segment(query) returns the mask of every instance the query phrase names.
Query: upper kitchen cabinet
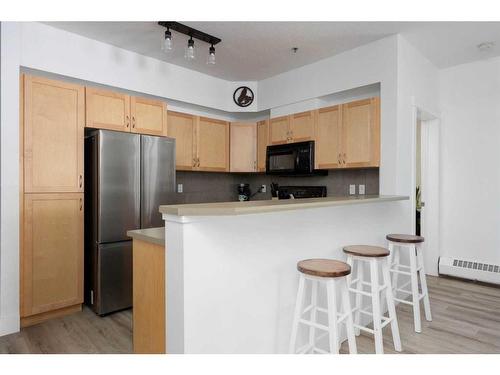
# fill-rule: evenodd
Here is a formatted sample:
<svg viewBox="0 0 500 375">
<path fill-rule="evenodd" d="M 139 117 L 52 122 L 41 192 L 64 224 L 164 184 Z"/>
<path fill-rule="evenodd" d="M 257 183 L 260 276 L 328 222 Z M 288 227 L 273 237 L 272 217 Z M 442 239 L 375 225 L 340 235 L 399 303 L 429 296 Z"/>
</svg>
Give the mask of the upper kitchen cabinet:
<svg viewBox="0 0 500 375">
<path fill-rule="evenodd" d="M 343 166 L 347 168 L 364 167 L 378 167 L 380 163 L 380 98 L 371 98 L 348 103 L 342 105 L 342 160 Z"/>
<path fill-rule="evenodd" d="M 288 143 L 314 140 L 315 122 L 315 111 L 308 111 L 275 118 L 269 120 L 269 131 L 270 143 L 271 145 Z"/>
<path fill-rule="evenodd" d="M 342 116 L 341 106 L 338 105 L 319 109 L 316 116 L 316 125 L 315 160 L 317 169 L 330 169 L 342 167 L 341 149 L 342 127 Z"/>
<path fill-rule="evenodd" d="M 267 147 L 269 143 L 269 120 L 265 120 L 257 122 L 257 172 L 265 172 L 266 168 L 266 153 Z"/>
<path fill-rule="evenodd" d="M 47 192 L 83 192 L 83 149 L 85 105 L 84 90 L 83 86 L 26 75 L 24 79 L 24 114 L 23 134 L 24 158 L 24 192 L 28 193 Z"/>
<path fill-rule="evenodd" d="M 290 120 L 289 116 L 283 116 L 281 117 L 273 118 L 269 120 L 269 141 L 270 145 L 283 144 L 291 141 L 290 132 Z"/>
<path fill-rule="evenodd" d="M 138 97 L 131 97 L 130 100 L 131 124 L 131 132 L 136 133 L 160 136 L 167 136 L 167 104 L 162 101 L 149 99 Z"/>
<path fill-rule="evenodd" d="M 204 117 L 200 117 L 198 122 L 197 137 L 197 146 L 196 169 L 202 171 L 225 172 L 229 171 L 229 156 L 230 134 L 229 122 Z"/>
<path fill-rule="evenodd" d="M 90 87 L 86 87 L 86 127 L 122 131 L 130 131 L 131 122 L 130 109 L 130 96 L 128 95 L 111 91 L 103 90 Z"/>
<path fill-rule="evenodd" d="M 197 163 L 196 160 L 196 139 L 197 117 L 192 115 L 178 112 L 168 111 L 168 130 L 167 135 L 170 137 L 175 138 L 176 142 L 176 170 L 193 170 Z"/>
<path fill-rule="evenodd" d="M 297 113 L 290 116 L 289 125 L 290 129 L 289 132 L 289 142 L 300 142 L 305 141 L 314 140 L 315 111 L 307 111 L 307 112 Z"/>
<path fill-rule="evenodd" d="M 230 172 L 255 172 L 257 169 L 257 123 L 230 123 Z"/>
</svg>

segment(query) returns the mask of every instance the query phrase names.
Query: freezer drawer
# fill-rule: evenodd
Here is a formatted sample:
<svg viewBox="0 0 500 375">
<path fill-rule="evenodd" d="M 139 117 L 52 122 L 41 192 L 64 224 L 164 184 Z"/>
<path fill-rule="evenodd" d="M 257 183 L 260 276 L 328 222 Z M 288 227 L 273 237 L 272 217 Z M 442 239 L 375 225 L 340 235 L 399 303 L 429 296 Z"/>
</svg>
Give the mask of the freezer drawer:
<svg viewBox="0 0 500 375">
<path fill-rule="evenodd" d="M 101 315 L 131 307 L 132 305 L 132 241 L 125 241 L 116 243 L 102 244 L 97 246 L 97 266 L 96 264 L 97 278 L 94 292 L 94 303 L 92 307 L 97 314 Z"/>
</svg>

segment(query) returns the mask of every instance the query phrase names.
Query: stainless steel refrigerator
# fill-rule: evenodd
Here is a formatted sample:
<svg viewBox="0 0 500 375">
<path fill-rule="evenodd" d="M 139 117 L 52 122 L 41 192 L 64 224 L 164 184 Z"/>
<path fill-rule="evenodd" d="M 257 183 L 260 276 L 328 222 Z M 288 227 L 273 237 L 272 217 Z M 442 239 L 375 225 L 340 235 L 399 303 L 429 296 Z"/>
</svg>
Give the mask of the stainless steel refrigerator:
<svg viewBox="0 0 500 375">
<path fill-rule="evenodd" d="M 175 185 L 175 140 L 170 138 L 143 135 L 103 130 L 92 130 L 87 133 L 85 139 L 85 301 L 97 314 L 102 315 L 127 308 L 132 306 L 132 243 L 126 234 L 127 230 L 164 226 L 159 209 L 160 205 L 174 203 Z"/>
</svg>

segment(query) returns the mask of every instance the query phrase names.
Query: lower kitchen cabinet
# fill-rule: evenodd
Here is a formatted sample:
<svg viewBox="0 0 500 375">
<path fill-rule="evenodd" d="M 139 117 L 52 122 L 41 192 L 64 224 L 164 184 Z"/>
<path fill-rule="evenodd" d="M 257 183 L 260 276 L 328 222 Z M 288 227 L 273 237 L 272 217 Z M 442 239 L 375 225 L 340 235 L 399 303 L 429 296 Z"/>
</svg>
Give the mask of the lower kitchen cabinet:
<svg viewBox="0 0 500 375">
<path fill-rule="evenodd" d="M 230 128 L 230 172 L 255 172 L 257 169 L 257 127 L 256 123 L 231 123 Z"/>
<path fill-rule="evenodd" d="M 23 212 L 23 238 L 21 256 L 21 325 L 26 326 L 68 312 L 81 309 L 81 304 L 83 300 L 83 262 L 84 224 L 83 193 L 49 193 L 45 194 L 25 194 Z"/>
</svg>

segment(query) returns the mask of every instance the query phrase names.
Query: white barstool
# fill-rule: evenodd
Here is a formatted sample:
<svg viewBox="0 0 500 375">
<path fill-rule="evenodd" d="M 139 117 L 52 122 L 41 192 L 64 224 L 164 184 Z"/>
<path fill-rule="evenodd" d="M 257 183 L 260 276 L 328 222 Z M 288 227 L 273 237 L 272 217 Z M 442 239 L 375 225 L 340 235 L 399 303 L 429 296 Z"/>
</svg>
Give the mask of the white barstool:
<svg viewBox="0 0 500 375">
<path fill-rule="evenodd" d="M 375 348 L 376 354 L 383 354 L 383 335 L 382 330 L 386 325 L 390 324 L 393 338 L 394 347 L 397 352 L 402 350 L 397 319 L 393 297 L 389 269 L 389 250 L 382 247 L 362 245 L 345 246 L 343 249 L 347 256 L 347 263 L 352 267 L 357 269 L 356 278 L 352 280 L 352 274 L 347 277 L 348 286 L 350 291 L 355 294 L 354 320 L 355 334 L 359 335 L 361 330 L 374 334 Z M 373 329 L 361 325 L 361 314 L 373 317 Z M 385 299 L 388 309 L 388 318 L 382 314 L 381 291 L 385 291 Z M 363 309 L 363 296 L 370 297 L 372 307 L 371 311 Z M 364 282 L 364 270 L 365 262 L 369 266 L 370 282 Z M 379 271 L 381 268 L 383 279 L 383 283 L 379 284 Z M 364 290 L 365 286 L 371 287 L 369 291 Z"/>
<path fill-rule="evenodd" d="M 423 237 L 414 235 L 398 234 L 389 234 L 386 237 L 391 255 L 391 262 L 390 271 L 392 274 L 392 284 L 396 301 L 413 306 L 414 324 L 415 332 L 421 332 L 420 304 L 420 300 L 423 299 L 426 321 L 432 321 L 429 296 L 427 286 L 421 245 L 424 241 Z M 400 252 L 403 250 L 407 251 L 409 258 L 410 266 L 401 263 L 401 259 Z M 410 280 L 402 286 L 398 286 L 398 274 L 410 276 Z M 411 296 L 411 300 L 399 299 L 397 293 L 400 292 Z M 411 284 L 411 290 L 404 289 Z M 418 279 L 420 279 L 420 283 L 421 293 L 419 290 L 419 283 Z"/>
<path fill-rule="evenodd" d="M 339 324 L 344 322 L 346 329 L 350 354 L 357 354 L 352 314 L 346 280 L 346 276 L 351 273 L 351 268 L 345 263 L 340 261 L 327 259 L 309 259 L 298 262 L 297 267 L 300 277 L 289 348 L 289 352 L 294 354 L 305 353 L 339 353 L 340 344 L 339 339 Z M 297 333 L 301 324 L 309 326 L 308 342 L 296 350 Z M 327 296 L 327 309 L 318 306 L 318 287 L 322 284 L 326 286 Z M 311 296 L 310 305 L 303 307 L 305 297 L 306 281 L 311 283 Z M 329 352 L 317 347 L 316 343 L 325 336 L 329 336 Z M 318 311 L 327 315 L 328 325 L 318 323 Z M 337 287 L 340 293 L 342 308 L 339 313 L 337 301 Z M 321 335 L 316 335 L 316 330 L 326 331 Z M 308 313 L 309 320 L 302 316 Z"/>
</svg>

